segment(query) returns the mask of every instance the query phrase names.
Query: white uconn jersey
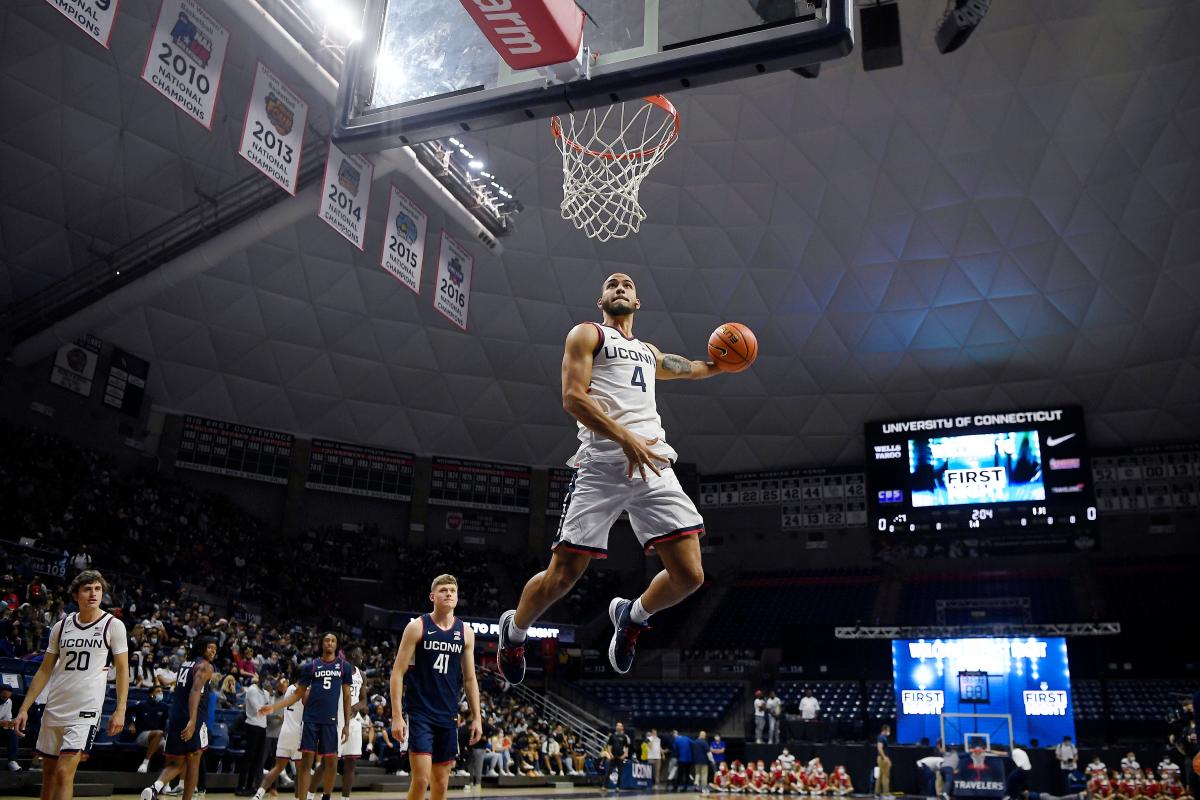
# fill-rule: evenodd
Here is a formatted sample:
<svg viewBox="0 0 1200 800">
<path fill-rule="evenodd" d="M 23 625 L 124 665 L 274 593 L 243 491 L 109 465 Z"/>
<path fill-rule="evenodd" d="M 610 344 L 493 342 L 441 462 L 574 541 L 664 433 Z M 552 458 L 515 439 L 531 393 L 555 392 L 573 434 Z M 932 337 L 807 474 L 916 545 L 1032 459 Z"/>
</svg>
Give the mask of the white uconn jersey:
<svg viewBox="0 0 1200 800">
<path fill-rule="evenodd" d="M 364 683 L 363 673 L 357 666 L 353 667 L 352 680 L 350 684 L 350 702 L 351 708 L 359 703 Z M 338 724 L 339 730 L 345 725 L 344 709 L 341 701 L 339 697 L 338 706 Z"/>
<path fill-rule="evenodd" d="M 104 699 L 111 656 L 128 651 L 125 625 L 110 614 L 104 612 L 97 620 L 87 625 L 80 624 L 78 614 L 72 614 L 55 624 L 51 631 L 46 653 L 58 654 L 47 689 L 47 701 L 42 724 L 57 726 L 99 723 Z"/>
<path fill-rule="evenodd" d="M 298 702 L 284 709 L 283 719 L 279 736 L 280 741 L 295 741 L 297 748 L 303 727 L 303 702 Z M 285 701 L 298 690 L 296 684 L 290 684 L 279 702 Z"/>
<path fill-rule="evenodd" d="M 635 338 L 626 338 L 619 330 L 592 322 L 601 337 L 594 351 L 591 381 L 588 392 L 606 414 L 619 424 L 645 439 L 659 439 L 650 449 L 674 462 L 678 455 L 667 443 L 656 405 L 655 390 L 656 357 L 650 347 Z M 574 466 L 589 461 L 625 461 L 625 455 L 618 444 L 578 423 L 579 448 L 568 464 Z"/>
</svg>

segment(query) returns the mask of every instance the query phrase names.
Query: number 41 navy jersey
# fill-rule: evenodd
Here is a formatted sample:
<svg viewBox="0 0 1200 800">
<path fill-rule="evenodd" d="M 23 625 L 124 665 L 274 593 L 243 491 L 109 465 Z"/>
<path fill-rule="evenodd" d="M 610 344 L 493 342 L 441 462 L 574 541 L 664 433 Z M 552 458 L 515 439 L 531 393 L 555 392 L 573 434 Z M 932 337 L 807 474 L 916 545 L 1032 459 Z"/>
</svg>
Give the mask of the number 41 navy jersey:
<svg viewBox="0 0 1200 800">
<path fill-rule="evenodd" d="M 330 661 L 314 658 L 301 669 L 298 684 L 309 689 L 309 694 L 304 710 L 303 719 L 304 723 L 337 723 L 339 708 L 342 702 L 342 685 L 352 682 L 353 670 L 352 665 L 340 656 Z"/>
<path fill-rule="evenodd" d="M 414 665 L 409 671 L 409 691 L 406 695 L 405 707 L 410 716 L 417 715 L 438 726 L 456 726 L 462 687 L 462 660 L 465 644 L 465 635 L 463 621 L 457 618 L 448 630 L 442 630 L 428 613 L 421 616 L 422 640 L 417 646 Z"/>
</svg>

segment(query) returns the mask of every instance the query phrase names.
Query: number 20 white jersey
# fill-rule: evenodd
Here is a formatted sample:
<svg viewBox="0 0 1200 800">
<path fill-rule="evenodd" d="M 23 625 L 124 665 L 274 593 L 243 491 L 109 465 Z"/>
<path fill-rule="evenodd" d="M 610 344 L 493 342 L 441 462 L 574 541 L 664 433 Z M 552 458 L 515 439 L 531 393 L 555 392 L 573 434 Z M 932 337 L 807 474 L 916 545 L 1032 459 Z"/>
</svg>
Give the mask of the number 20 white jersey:
<svg viewBox="0 0 1200 800">
<path fill-rule="evenodd" d="M 64 726 L 99 723 L 102 710 L 111 657 L 128 651 L 126 628 L 120 620 L 105 612 L 89 626 L 81 624 L 77 614 L 71 614 L 53 625 L 46 653 L 58 655 L 47 689 L 47 701 L 42 724 L 53 726 Z"/>
<path fill-rule="evenodd" d="M 627 338 L 618 330 L 609 326 L 592 323 L 600 335 L 593 354 L 592 375 L 588 393 L 606 414 L 619 424 L 646 439 L 658 439 L 652 450 L 674 462 L 678 455 L 668 444 L 656 406 L 655 385 L 656 358 L 649 346 L 635 338 Z M 618 444 L 578 423 L 579 448 L 568 464 L 573 467 L 587 461 L 625 461 L 624 453 Z"/>
</svg>

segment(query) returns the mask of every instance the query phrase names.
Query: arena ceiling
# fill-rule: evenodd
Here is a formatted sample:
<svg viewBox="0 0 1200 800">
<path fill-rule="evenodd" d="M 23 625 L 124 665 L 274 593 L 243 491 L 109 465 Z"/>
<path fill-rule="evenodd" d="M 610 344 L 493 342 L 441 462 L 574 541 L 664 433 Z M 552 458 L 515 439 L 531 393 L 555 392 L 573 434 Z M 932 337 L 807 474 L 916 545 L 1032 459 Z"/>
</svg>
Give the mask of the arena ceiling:
<svg viewBox="0 0 1200 800">
<path fill-rule="evenodd" d="M 560 160 L 543 121 L 484 133 L 470 142 L 527 207 L 499 257 L 478 246 L 468 332 L 459 332 L 431 308 L 432 267 L 418 297 L 376 266 L 388 181 L 375 184 L 366 252 L 360 254 L 315 216 L 266 239 L 93 333 L 151 360 L 151 398 L 163 408 L 419 452 L 557 465 L 573 452 L 574 427 L 559 405 L 561 342 L 572 323 L 595 318 L 600 280 L 614 270 L 634 276 L 643 301 L 635 332 L 663 349 L 701 357 L 708 334 L 722 320 L 742 321 L 756 330 L 762 350 L 752 371 L 702 383 L 662 385 L 658 399 L 668 433 L 682 456 L 707 471 L 862 462 L 862 424 L 869 419 L 1073 403 L 1086 407 L 1092 444 L 1102 447 L 1200 438 L 1200 56 L 1200 4 L 1184 0 L 1002 0 L 960 52 L 942 57 L 932 43 L 944 0 L 902 0 L 904 67 L 864 74 L 857 54 L 808 81 L 789 73 L 675 94 L 684 137 L 641 190 L 649 218 L 637 238 L 596 245 L 559 218 Z M 236 152 L 256 59 L 270 60 L 247 31 L 234 30 L 214 130 L 208 133 L 139 80 L 158 0 L 122 0 L 110 51 L 99 48 L 42 0 L 8 0 L 0 11 L 0 306 L 23 303 L 50 284 L 253 172 Z M 316 147 L 330 128 L 329 112 L 314 101 L 307 146 Z M 396 184 L 421 199 L 422 190 L 398 177 Z M 435 236 L 443 221 L 430 202 Z M 300 78 L 271 62 L 295 86 Z"/>
</svg>

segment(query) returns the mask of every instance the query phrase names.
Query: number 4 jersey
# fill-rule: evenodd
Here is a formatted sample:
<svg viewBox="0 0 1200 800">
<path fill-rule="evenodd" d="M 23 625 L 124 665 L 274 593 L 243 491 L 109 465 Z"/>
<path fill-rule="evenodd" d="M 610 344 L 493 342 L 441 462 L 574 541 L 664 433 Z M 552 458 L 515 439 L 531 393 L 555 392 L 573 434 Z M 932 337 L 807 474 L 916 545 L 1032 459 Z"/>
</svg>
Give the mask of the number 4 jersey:
<svg viewBox="0 0 1200 800">
<path fill-rule="evenodd" d="M 409 687 L 405 694 L 404 708 L 410 716 L 420 716 L 436 726 L 456 727 L 462 686 L 462 660 L 465 644 L 465 634 L 462 620 L 456 618 L 449 629 L 441 629 L 429 613 L 421 615 L 422 640 L 417 647 L 413 664 L 408 673 Z"/>
<path fill-rule="evenodd" d="M 592 322 L 598 334 L 593 354 L 592 374 L 588 392 L 604 412 L 616 422 L 645 439 L 659 439 L 651 450 L 674 462 L 678 455 L 666 442 L 666 437 L 656 405 L 655 386 L 656 358 L 649 346 L 637 339 L 626 338 L 618 329 Z M 616 442 L 592 431 L 579 422 L 578 427 L 579 448 L 567 465 L 574 467 L 588 461 L 625 461 L 624 453 Z"/>
<path fill-rule="evenodd" d="M 46 652 L 57 656 L 47 689 L 47 701 L 42 724 L 52 726 L 99 725 L 109 670 L 114 655 L 128 652 L 125 624 L 105 611 L 96 621 L 86 625 L 80 622 L 78 614 L 72 614 L 55 623 L 51 631 Z"/>
</svg>

